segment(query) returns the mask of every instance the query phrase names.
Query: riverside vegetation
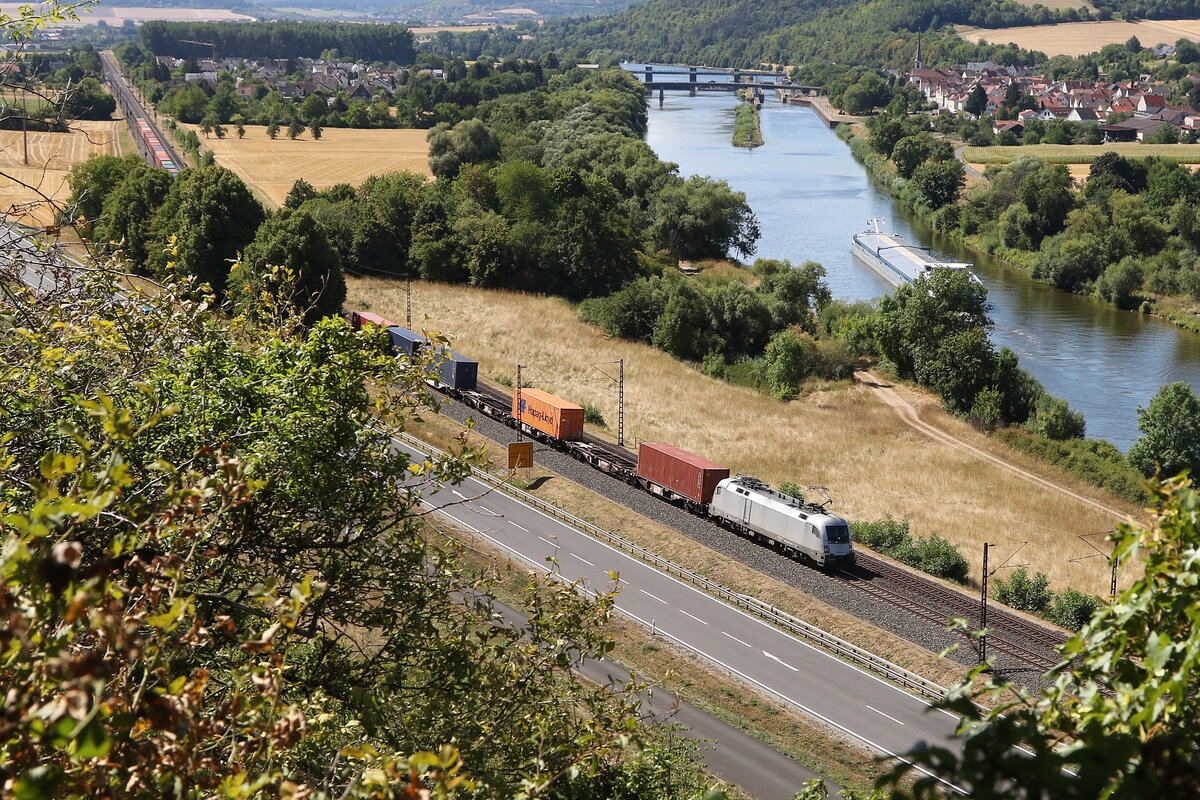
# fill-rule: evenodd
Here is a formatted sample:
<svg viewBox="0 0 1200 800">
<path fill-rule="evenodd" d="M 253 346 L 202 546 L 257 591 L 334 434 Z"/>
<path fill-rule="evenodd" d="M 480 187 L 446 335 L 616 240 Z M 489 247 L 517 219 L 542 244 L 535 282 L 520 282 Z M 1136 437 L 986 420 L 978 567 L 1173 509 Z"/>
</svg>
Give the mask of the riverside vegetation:
<svg viewBox="0 0 1200 800">
<path fill-rule="evenodd" d="M 752 99 L 748 101 L 743 95 L 743 91 L 739 89 L 739 96 L 743 101 L 735 108 L 734 130 L 732 139 L 734 146 L 745 147 L 757 147 L 763 144 L 761 128 L 761 119 L 758 107 Z"/>
</svg>

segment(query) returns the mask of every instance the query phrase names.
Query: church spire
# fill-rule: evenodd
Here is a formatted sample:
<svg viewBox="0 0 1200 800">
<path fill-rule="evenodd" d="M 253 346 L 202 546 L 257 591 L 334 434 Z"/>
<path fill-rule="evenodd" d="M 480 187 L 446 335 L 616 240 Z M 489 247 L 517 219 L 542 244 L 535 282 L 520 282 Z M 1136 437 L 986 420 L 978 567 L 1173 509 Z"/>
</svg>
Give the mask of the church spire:
<svg viewBox="0 0 1200 800">
<path fill-rule="evenodd" d="M 921 70 L 923 66 L 921 43 L 921 34 L 918 32 L 918 38 L 915 58 L 914 61 L 914 70 Z"/>
</svg>

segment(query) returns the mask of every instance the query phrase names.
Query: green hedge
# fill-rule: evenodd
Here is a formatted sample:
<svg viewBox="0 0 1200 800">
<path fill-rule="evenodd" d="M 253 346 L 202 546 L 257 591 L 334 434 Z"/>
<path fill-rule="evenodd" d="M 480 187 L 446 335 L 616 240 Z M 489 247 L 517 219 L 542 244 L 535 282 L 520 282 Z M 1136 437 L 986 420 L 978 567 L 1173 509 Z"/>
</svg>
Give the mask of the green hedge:
<svg viewBox="0 0 1200 800">
<path fill-rule="evenodd" d="M 1025 429 L 1009 428 L 997 432 L 997 436 L 1010 447 L 1058 467 L 1092 485 L 1103 489 L 1129 502 L 1140 505 L 1150 501 L 1141 476 L 1114 446 L 1105 441 L 1076 439 L 1060 441 L 1044 438 Z"/>
<path fill-rule="evenodd" d="M 851 523 L 855 541 L 934 576 L 965 583 L 969 568 L 967 560 L 956 546 L 936 533 L 931 533 L 928 537 L 915 539 L 909 534 L 909 521 L 898 521 L 888 518 L 880 521 Z"/>
</svg>

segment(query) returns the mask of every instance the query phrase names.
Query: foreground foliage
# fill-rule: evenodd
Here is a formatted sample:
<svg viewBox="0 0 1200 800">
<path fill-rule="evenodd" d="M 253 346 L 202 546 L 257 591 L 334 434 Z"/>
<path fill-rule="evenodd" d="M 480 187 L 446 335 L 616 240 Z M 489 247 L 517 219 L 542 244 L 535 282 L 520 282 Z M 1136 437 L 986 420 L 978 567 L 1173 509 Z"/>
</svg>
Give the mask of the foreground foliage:
<svg viewBox="0 0 1200 800">
<path fill-rule="evenodd" d="M 689 759 L 651 744 L 637 725 L 636 706 L 598 687 L 585 688 L 570 678 L 569 666 L 611 648 L 603 628 L 612 597 L 603 591 L 592 601 L 570 586 L 529 582 L 523 632 L 494 622 L 487 580 L 466 571 L 422 517 L 421 494 L 464 475 L 475 454 L 468 449 L 434 460 L 411 460 L 390 438 L 424 403 L 423 364 L 401 368 L 368 333 L 352 333 L 340 318 L 325 319 L 294 340 L 291 313 L 259 308 L 256 323 L 224 321 L 180 290 L 118 303 L 102 276 L 80 280 L 71 294 L 39 298 L 0 280 L 0 427 L 0 619 L 0 692 L 7 698 L 0 724 L 0 782 L 7 797 L 416 797 L 430 790 L 441 796 L 587 796 L 617 785 L 635 787 L 639 796 L 673 797 L 698 791 Z"/>
<path fill-rule="evenodd" d="M 1195 589 L 1200 577 L 1200 494 L 1186 476 L 1153 486 L 1157 509 L 1147 529 L 1123 524 L 1114 536 L 1116 558 L 1122 563 L 1141 559 L 1145 574 L 1108 605 L 1102 606 L 1063 648 L 1064 662 L 1050 673 L 1054 685 L 1032 696 L 1013 686 L 983 685 L 986 694 L 1001 688 L 1005 699 L 990 710 L 971 702 L 974 692 L 964 683 L 940 705 L 964 717 L 960 727 L 963 749 L 961 756 L 941 747 L 923 746 L 906 755 L 914 765 L 964 788 L 971 797 L 986 798 L 1155 798 L 1170 800 L 1194 797 L 1200 766 L 1200 689 L 1197 666 L 1200 655 L 1200 627 L 1196 623 Z M 900 765 L 888 782 L 897 797 L 931 798 L 943 796 L 944 786 L 934 777 L 918 775 L 911 789 L 899 787 L 901 776 L 914 776 L 914 766 Z"/>
</svg>

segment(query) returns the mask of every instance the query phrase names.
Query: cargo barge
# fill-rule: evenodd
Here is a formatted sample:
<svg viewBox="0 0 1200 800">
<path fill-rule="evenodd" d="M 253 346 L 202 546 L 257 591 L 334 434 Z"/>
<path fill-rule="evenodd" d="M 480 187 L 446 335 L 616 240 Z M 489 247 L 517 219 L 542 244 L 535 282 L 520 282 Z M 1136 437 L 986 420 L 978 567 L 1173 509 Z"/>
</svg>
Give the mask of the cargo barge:
<svg viewBox="0 0 1200 800">
<path fill-rule="evenodd" d="M 978 280 L 971 271 L 970 263 L 940 261 L 925 249 L 908 242 L 897 234 L 885 233 L 881 230 L 881 219 L 870 219 L 872 229 L 852 236 L 852 250 L 859 259 L 871 267 L 892 285 L 898 287 L 911 282 L 922 276 L 928 276 L 935 270 L 965 271 L 974 280 Z"/>
</svg>

